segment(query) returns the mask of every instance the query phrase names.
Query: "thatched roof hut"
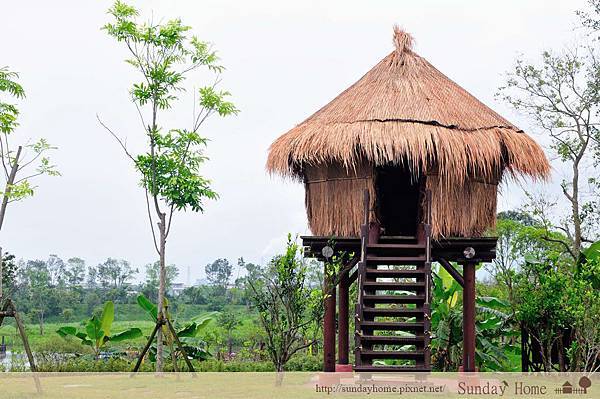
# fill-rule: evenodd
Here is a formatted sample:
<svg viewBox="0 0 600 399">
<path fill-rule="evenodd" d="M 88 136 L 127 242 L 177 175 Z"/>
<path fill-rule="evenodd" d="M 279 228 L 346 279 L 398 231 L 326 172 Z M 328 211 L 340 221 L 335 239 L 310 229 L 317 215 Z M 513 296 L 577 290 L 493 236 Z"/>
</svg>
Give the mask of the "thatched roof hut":
<svg viewBox="0 0 600 399">
<path fill-rule="evenodd" d="M 543 151 L 538 144 L 521 130 L 482 103 L 412 50 L 412 36 L 395 26 L 394 31 L 395 49 L 359 80 L 314 114 L 275 141 L 271 146 L 267 163 L 267 171 L 303 181 L 306 187 L 306 204 L 310 228 L 315 235 L 334 236 L 355 236 L 359 234 L 362 217 L 362 193 L 365 188 L 371 191 L 373 218 L 380 221 L 387 234 L 407 234 L 420 220 L 423 188 L 432 190 L 433 235 L 437 238 L 445 236 L 477 237 L 495 224 L 497 187 L 506 172 L 514 177 L 523 173 L 535 179 L 548 177 L 550 167 Z"/>
</svg>

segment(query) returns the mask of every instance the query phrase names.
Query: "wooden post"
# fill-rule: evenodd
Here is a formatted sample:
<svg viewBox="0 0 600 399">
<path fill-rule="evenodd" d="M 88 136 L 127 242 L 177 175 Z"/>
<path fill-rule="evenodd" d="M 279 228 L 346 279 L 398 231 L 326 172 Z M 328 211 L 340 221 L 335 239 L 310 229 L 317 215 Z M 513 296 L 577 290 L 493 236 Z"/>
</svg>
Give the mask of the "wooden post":
<svg viewBox="0 0 600 399">
<path fill-rule="evenodd" d="M 133 372 L 137 372 L 139 369 L 147 351 L 148 351 L 158 331 L 162 326 L 164 323 L 161 321 L 157 321 L 153 330 L 146 344 L 138 358 L 138 359 L 135 366 L 134 367 Z"/>
<path fill-rule="evenodd" d="M 22 339 L 24 348 L 30 365 L 30 370 L 35 373 L 37 370 L 34 360 L 33 354 L 29 345 L 29 344 L 24 326 L 20 317 L 9 298 L 10 304 L 10 308 L 12 308 L 14 319 Z"/>
<path fill-rule="evenodd" d="M 182 355 L 187 365 L 190 372 L 194 372 L 195 371 L 191 362 L 188 357 L 186 352 L 178 336 L 177 335 L 176 331 L 168 318 L 166 318 L 166 322 L 169 329 L 177 346 L 181 352 Z"/>
<path fill-rule="evenodd" d="M 341 277 L 338 292 L 339 299 L 338 308 L 338 349 L 339 353 L 338 358 L 339 365 L 345 365 L 349 364 L 349 287 L 350 283 L 348 270 Z"/>
<path fill-rule="evenodd" d="M 323 370 L 325 372 L 335 372 L 336 348 L 335 349 L 336 337 L 336 289 L 334 281 L 334 277 L 328 267 L 329 266 L 327 262 L 325 262 L 324 284 L 326 297 L 325 296 L 324 305 L 323 334 L 324 335 L 323 344 L 324 359 Z"/>
<path fill-rule="evenodd" d="M 472 262 L 465 262 L 463 265 L 463 277 L 464 281 L 463 296 L 463 372 L 472 372 L 476 371 L 475 364 L 475 350 L 476 346 L 475 335 L 475 268 L 476 264 Z"/>
<path fill-rule="evenodd" d="M 528 333 L 525 327 L 521 326 L 521 364 L 522 372 L 529 372 L 529 352 L 528 345 L 527 345 L 529 340 Z"/>
</svg>

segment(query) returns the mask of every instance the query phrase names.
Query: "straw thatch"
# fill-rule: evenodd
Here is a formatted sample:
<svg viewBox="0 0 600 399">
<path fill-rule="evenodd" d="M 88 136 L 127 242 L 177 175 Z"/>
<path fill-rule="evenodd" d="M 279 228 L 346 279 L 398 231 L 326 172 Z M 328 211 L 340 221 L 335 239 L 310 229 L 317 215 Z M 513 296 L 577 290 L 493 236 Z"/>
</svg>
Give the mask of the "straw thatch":
<svg viewBox="0 0 600 399">
<path fill-rule="evenodd" d="M 369 208 L 374 209 L 375 191 L 372 166 L 363 161 L 352 170 L 347 169 L 338 164 L 333 163 L 322 167 L 307 167 L 305 171 L 305 201 L 310 230 L 316 235 L 331 236 L 354 236 L 358 234 L 357 230 L 364 220 L 363 197 L 365 188 L 369 190 L 371 203 Z M 371 218 L 375 217 L 375 213 L 371 213 Z"/>
<path fill-rule="evenodd" d="M 467 235 L 478 234 L 493 223 L 495 208 L 496 185 L 506 171 L 513 176 L 524 174 L 536 178 L 546 178 L 549 172 L 549 164 L 542 150 L 530 137 L 468 93 L 412 50 L 412 37 L 395 26 L 394 33 L 394 50 L 358 81 L 317 112 L 276 140 L 271 146 L 267 163 L 267 171 L 306 181 L 311 171 L 331 164 L 344 172 L 337 177 L 355 173 L 357 165 L 381 166 L 392 163 L 406 165 L 415 176 L 435 174 L 435 178 L 428 179 L 427 186 L 433 190 L 434 202 L 434 218 L 438 226 L 434 231 L 438 235 Z M 337 234 L 341 231 L 357 233 L 357 225 L 347 219 L 347 214 L 331 202 L 327 202 L 329 211 L 340 214 L 337 223 L 354 224 L 352 228 L 335 228 L 335 219 L 324 215 L 325 210 L 317 211 L 310 201 L 317 201 L 318 194 L 307 192 L 307 205 L 310 224 L 314 234 Z M 458 210 L 455 205 L 473 200 L 473 211 L 465 220 L 467 209 L 461 205 Z M 361 201 L 348 207 L 359 207 L 348 212 L 355 214 L 361 207 Z M 310 184 L 306 191 L 313 190 L 314 185 Z"/>
</svg>

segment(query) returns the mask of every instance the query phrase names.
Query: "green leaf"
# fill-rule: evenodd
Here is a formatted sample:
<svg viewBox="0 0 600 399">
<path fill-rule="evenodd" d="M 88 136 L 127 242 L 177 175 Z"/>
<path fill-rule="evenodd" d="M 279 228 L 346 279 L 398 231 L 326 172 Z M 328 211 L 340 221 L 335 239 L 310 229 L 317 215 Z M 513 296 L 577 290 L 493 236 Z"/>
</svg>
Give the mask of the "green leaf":
<svg viewBox="0 0 600 399">
<path fill-rule="evenodd" d="M 529 264 L 542 264 L 542 262 L 531 254 L 527 254 L 524 258 L 525 262 Z"/>
<path fill-rule="evenodd" d="M 104 336 L 104 332 L 101 327 L 101 323 L 96 316 L 93 316 L 86 325 L 86 330 L 87 336 L 98 344 Z"/>
<path fill-rule="evenodd" d="M 140 294 L 137 298 L 137 302 L 140 307 L 154 320 L 152 321 L 157 321 L 157 306 L 155 305 L 147 298 L 142 294 Z"/>
<path fill-rule="evenodd" d="M 115 342 L 119 342 L 127 340 L 129 340 L 141 337 L 143 335 L 141 329 L 137 328 L 130 328 L 126 330 L 125 330 L 114 335 L 109 337 L 109 340 Z"/>
<path fill-rule="evenodd" d="M 480 305 L 486 305 L 493 308 L 497 308 L 510 309 L 510 304 L 507 302 L 495 297 L 487 297 L 483 296 L 485 297 L 477 297 L 476 299 L 476 303 Z"/>
<path fill-rule="evenodd" d="M 101 328 L 106 336 L 109 336 L 111 327 L 114 320 L 114 303 L 111 301 L 107 301 L 104 307 L 101 318 Z"/>
<path fill-rule="evenodd" d="M 595 241 L 597 242 L 592 243 L 589 247 L 583 250 L 582 249 L 582 253 L 588 261 L 589 260 L 593 261 L 596 260 L 600 260 L 600 241 Z"/>
<path fill-rule="evenodd" d="M 63 338 L 70 335 L 71 336 L 77 336 L 77 331 L 75 327 L 65 326 L 61 327 L 56 331 L 56 332 Z"/>
<path fill-rule="evenodd" d="M 177 336 L 180 337 L 195 337 L 198 331 L 198 326 L 197 324 L 193 322 L 194 323 L 187 324 L 184 328 L 177 332 Z"/>
<path fill-rule="evenodd" d="M 219 315 L 220 312 L 210 312 L 203 314 L 192 318 L 191 321 L 195 322 L 198 326 L 198 330 L 202 329 Z"/>
</svg>

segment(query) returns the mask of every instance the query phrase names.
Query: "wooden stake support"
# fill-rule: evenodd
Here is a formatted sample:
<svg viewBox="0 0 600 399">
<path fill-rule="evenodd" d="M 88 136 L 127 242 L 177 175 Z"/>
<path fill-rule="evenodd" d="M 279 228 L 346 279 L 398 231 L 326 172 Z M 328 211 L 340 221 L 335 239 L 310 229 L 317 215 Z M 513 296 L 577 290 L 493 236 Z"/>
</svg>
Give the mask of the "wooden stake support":
<svg viewBox="0 0 600 399">
<path fill-rule="evenodd" d="M 169 319 L 161 316 L 157 321 L 155 326 L 142 352 L 139 357 L 133 370 L 133 372 L 138 372 L 142 362 L 146 354 L 153 342 L 158 331 L 162 326 L 166 325 L 174 339 L 174 340 L 184 359 L 190 372 L 196 372 L 191 362 L 188 357 L 186 352 L 177 334 Z"/>
<path fill-rule="evenodd" d="M 0 303 L 2 303 L 2 307 L 0 311 L 0 327 L 6 317 L 13 317 L 20 335 L 29 363 L 31 372 L 36 373 L 37 370 L 32 352 L 28 340 L 24 326 L 13 302 L 10 298 L 0 298 Z M 34 379 L 36 386 L 37 393 L 42 393 L 41 385 L 38 377 L 34 373 Z"/>
</svg>

